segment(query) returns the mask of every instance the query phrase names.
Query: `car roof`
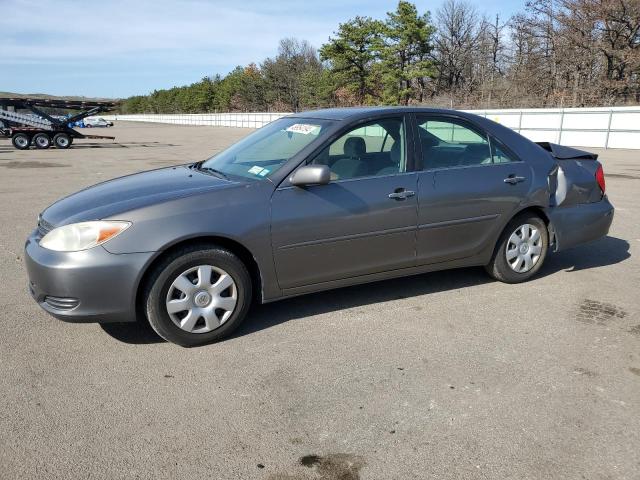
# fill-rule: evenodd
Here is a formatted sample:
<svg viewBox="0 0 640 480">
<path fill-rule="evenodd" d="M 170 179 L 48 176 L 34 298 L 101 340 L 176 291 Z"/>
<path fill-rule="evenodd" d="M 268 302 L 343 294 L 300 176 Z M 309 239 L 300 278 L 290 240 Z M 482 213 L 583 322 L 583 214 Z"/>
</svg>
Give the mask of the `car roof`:
<svg viewBox="0 0 640 480">
<path fill-rule="evenodd" d="M 447 114 L 454 113 L 459 116 L 466 117 L 472 115 L 465 112 L 457 110 L 420 107 L 376 106 L 378 107 L 356 107 L 336 108 L 312 110 L 295 113 L 290 117 L 297 118 L 311 118 L 331 120 L 355 120 L 369 117 L 381 114 L 406 113 Z"/>
</svg>

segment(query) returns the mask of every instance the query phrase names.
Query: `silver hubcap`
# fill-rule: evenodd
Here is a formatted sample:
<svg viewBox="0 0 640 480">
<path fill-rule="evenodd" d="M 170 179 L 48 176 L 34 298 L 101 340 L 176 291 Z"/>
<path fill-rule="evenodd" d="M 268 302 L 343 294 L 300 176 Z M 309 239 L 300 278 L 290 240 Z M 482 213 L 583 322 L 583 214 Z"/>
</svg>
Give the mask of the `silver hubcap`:
<svg viewBox="0 0 640 480">
<path fill-rule="evenodd" d="M 206 333 L 215 329 L 225 323 L 232 314 L 237 304 L 237 287 L 231 276 L 222 269 L 208 265 L 202 265 L 188 269 L 178 276 L 172 283 L 168 291 L 166 301 L 166 309 L 171 319 L 179 328 L 190 333 Z"/>
<path fill-rule="evenodd" d="M 49 142 L 45 137 L 40 137 L 36 138 L 36 144 L 39 146 L 46 146 L 50 143 Z"/>
<path fill-rule="evenodd" d="M 24 137 L 17 137 L 15 140 L 16 144 L 21 147 L 24 147 L 28 145 L 28 139 Z"/>
<path fill-rule="evenodd" d="M 58 137 L 57 144 L 60 146 L 65 147 L 69 144 L 69 140 L 67 138 L 63 137 L 59 138 Z"/>
<path fill-rule="evenodd" d="M 529 224 L 525 224 L 520 226 L 513 232 L 509 238 L 506 249 L 506 260 L 510 267 L 517 273 L 525 273 L 531 270 L 535 266 L 539 259 L 541 254 L 543 245 L 541 235 L 539 231 L 535 226 Z"/>
</svg>

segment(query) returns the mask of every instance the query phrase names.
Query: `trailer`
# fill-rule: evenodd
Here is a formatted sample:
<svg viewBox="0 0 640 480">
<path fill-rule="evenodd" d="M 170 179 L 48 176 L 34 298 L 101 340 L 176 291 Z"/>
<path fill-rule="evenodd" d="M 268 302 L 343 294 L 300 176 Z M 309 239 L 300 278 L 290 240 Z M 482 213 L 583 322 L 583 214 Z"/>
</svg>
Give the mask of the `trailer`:
<svg viewBox="0 0 640 480">
<path fill-rule="evenodd" d="M 18 98 L 0 98 L 0 134 L 10 138 L 14 147 L 21 150 L 29 149 L 31 145 L 39 149 L 46 149 L 52 146 L 62 149 L 68 149 L 75 139 L 79 138 L 115 140 L 113 136 L 87 135 L 77 131 L 71 125 L 87 117 L 98 113 L 112 110 L 118 106 L 117 102 L 52 99 L 22 97 Z M 43 108 L 80 111 L 76 115 L 60 117 L 44 112 Z"/>
</svg>

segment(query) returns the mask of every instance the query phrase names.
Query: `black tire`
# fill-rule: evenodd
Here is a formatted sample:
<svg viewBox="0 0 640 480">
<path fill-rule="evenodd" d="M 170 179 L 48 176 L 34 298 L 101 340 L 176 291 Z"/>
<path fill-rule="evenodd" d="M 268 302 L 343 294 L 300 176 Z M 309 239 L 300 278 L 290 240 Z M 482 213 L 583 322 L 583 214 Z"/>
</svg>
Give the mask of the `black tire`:
<svg viewBox="0 0 640 480">
<path fill-rule="evenodd" d="M 51 145 L 51 138 L 48 134 L 44 133 L 38 133 L 33 137 L 32 142 L 37 149 L 48 149 Z"/>
<path fill-rule="evenodd" d="M 17 133 L 12 136 L 12 143 L 15 148 L 21 150 L 25 150 L 29 149 L 31 143 L 31 139 L 27 134 L 23 133 Z"/>
<path fill-rule="evenodd" d="M 494 253 L 490 262 L 485 268 L 488 274 L 495 279 L 507 283 L 520 283 L 528 280 L 538 273 L 544 262 L 548 251 L 549 241 L 549 236 L 547 226 L 543 219 L 532 213 L 524 213 L 513 218 L 506 226 L 497 243 Z M 509 240 L 512 234 L 516 233 L 525 225 L 530 225 L 537 229 L 540 235 L 541 250 L 537 259 L 533 262 L 533 267 L 525 272 L 519 272 L 514 270 L 507 259 L 507 248 L 515 246 Z M 512 260 L 517 263 L 517 257 Z"/>
<path fill-rule="evenodd" d="M 53 141 L 54 144 L 56 148 L 61 149 L 65 149 L 69 148 L 72 142 L 71 143 L 71 138 L 68 134 L 64 133 L 59 133 L 54 136 Z"/>
<path fill-rule="evenodd" d="M 250 308 L 252 297 L 252 287 L 251 276 L 242 261 L 231 252 L 223 248 L 213 245 L 190 245 L 172 252 L 157 265 L 147 282 L 144 294 L 144 304 L 147 317 L 150 324 L 157 334 L 166 340 L 184 347 L 204 345 L 229 336 L 244 320 Z M 167 310 L 166 301 L 173 282 L 186 271 L 200 265 L 209 265 L 222 270 L 229 274 L 235 283 L 236 293 L 236 304 L 230 316 L 218 327 L 205 333 L 191 333 L 184 330 L 174 323 Z"/>
</svg>

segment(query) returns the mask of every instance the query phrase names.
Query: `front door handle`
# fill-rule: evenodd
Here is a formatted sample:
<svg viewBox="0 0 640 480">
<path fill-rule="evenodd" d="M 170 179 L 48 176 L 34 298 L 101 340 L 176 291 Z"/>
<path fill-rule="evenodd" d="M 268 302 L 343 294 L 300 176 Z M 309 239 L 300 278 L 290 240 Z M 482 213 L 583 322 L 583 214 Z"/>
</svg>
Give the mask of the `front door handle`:
<svg viewBox="0 0 640 480">
<path fill-rule="evenodd" d="M 410 197 L 416 196 L 414 191 L 406 190 L 402 188 L 397 188 L 393 193 L 387 194 L 390 199 L 400 200 L 404 200 Z"/>
<path fill-rule="evenodd" d="M 526 179 L 525 177 L 513 175 L 509 175 L 508 177 L 504 179 L 504 182 L 508 184 L 514 185 L 521 182 L 525 181 Z"/>
</svg>

